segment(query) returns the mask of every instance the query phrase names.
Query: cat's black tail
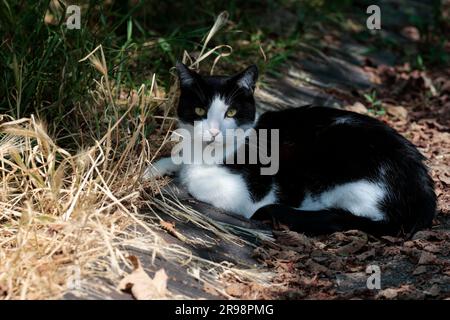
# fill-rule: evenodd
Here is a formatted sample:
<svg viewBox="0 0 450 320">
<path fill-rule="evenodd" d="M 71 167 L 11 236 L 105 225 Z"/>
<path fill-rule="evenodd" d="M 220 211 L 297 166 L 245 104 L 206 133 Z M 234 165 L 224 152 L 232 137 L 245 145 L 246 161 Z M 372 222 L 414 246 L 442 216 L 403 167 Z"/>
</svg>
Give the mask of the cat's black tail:
<svg viewBox="0 0 450 320">
<path fill-rule="evenodd" d="M 357 229 L 373 235 L 398 235 L 399 228 L 387 222 L 379 221 L 374 221 L 364 217 L 359 217 L 354 215 L 347 211 L 339 209 L 332 209 L 316 211 L 310 211 L 298 210 L 285 205 L 277 204 L 271 204 L 258 209 L 252 217 L 252 219 L 259 220 L 272 220 L 274 224 L 278 222 L 288 226 L 291 230 L 311 235 L 329 234 L 335 232 Z"/>
</svg>

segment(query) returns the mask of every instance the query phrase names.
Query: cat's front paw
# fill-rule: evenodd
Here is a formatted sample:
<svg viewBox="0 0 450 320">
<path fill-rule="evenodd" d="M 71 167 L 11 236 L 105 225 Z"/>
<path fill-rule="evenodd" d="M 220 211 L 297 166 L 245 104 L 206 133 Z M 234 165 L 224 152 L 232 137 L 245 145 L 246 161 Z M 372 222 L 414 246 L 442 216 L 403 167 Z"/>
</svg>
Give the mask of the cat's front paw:
<svg viewBox="0 0 450 320">
<path fill-rule="evenodd" d="M 151 164 L 146 168 L 142 177 L 143 180 L 153 180 L 166 175 L 171 175 L 175 173 L 179 169 L 179 165 L 174 164 L 171 158 L 169 157 L 167 158 L 163 158 L 159 160 L 154 164 Z"/>
</svg>

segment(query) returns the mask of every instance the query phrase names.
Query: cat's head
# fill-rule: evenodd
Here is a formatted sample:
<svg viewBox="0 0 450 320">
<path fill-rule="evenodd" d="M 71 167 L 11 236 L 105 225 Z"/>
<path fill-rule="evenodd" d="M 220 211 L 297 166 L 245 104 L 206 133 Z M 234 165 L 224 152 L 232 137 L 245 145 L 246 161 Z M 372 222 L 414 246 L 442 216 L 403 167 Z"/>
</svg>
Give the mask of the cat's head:
<svg viewBox="0 0 450 320">
<path fill-rule="evenodd" d="M 214 141 L 220 133 L 224 138 L 227 129 L 242 129 L 246 130 L 252 127 L 255 121 L 256 115 L 255 101 L 253 94 L 258 75 L 258 70 L 256 66 L 252 65 L 241 72 L 231 76 L 204 76 L 197 73 L 190 69 L 182 63 L 177 63 L 176 67 L 178 72 L 181 93 L 177 110 L 180 127 L 190 130 L 194 137 L 203 141 Z M 194 127 L 194 122 L 201 123 L 201 126 Z"/>
</svg>

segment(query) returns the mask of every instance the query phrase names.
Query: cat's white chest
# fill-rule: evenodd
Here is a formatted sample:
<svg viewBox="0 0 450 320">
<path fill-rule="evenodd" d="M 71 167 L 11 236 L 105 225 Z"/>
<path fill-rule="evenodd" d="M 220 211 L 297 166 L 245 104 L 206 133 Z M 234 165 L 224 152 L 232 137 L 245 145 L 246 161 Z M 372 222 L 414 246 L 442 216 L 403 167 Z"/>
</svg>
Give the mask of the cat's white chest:
<svg viewBox="0 0 450 320">
<path fill-rule="evenodd" d="M 274 189 L 266 195 L 261 201 L 253 201 L 245 181 L 241 175 L 230 172 L 226 167 L 215 165 L 191 164 L 182 166 L 179 174 L 181 182 L 185 185 L 192 196 L 200 200 L 222 209 L 236 213 L 249 219 L 257 209 L 265 205 L 277 202 Z"/>
</svg>

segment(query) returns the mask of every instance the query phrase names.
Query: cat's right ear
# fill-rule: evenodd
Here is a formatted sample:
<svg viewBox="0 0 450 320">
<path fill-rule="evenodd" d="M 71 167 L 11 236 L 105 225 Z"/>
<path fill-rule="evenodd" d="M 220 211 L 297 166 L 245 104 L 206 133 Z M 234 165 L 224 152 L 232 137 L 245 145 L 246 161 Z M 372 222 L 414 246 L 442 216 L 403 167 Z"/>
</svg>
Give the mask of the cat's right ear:
<svg viewBox="0 0 450 320">
<path fill-rule="evenodd" d="M 176 62 L 176 67 L 181 87 L 187 87 L 191 86 L 194 82 L 198 75 L 195 71 L 191 70 L 184 64 L 180 62 Z"/>
</svg>

